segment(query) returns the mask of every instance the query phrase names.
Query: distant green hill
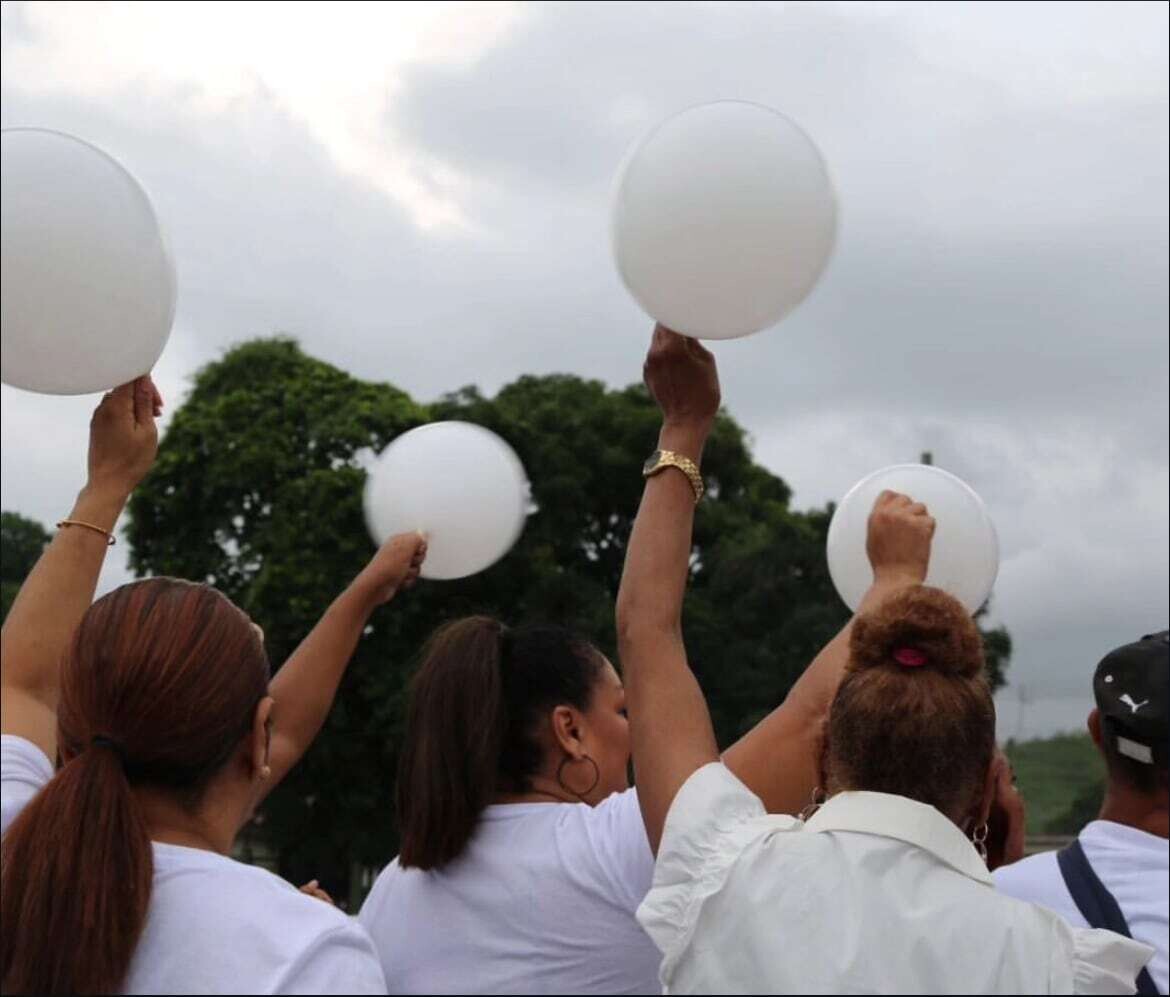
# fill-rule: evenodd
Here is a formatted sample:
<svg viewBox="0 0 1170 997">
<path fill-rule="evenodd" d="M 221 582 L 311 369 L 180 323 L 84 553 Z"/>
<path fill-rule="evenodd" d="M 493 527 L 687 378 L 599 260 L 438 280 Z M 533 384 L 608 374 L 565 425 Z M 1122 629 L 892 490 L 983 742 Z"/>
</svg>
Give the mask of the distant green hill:
<svg viewBox="0 0 1170 997">
<path fill-rule="evenodd" d="M 1064 734 L 1041 740 L 1007 743 L 1005 750 L 1012 764 L 1027 807 L 1027 829 L 1029 834 L 1074 834 L 1087 822 L 1096 816 L 1102 799 L 1105 769 L 1103 761 L 1087 734 Z"/>
</svg>

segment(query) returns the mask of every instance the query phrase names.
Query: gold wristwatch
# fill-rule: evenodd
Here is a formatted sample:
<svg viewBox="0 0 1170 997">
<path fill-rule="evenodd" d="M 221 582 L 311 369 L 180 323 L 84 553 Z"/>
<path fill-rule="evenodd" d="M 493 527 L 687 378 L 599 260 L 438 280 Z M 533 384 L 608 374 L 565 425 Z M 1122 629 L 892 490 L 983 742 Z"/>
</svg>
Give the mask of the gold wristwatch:
<svg viewBox="0 0 1170 997">
<path fill-rule="evenodd" d="M 643 468 L 643 477 L 648 478 L 669 467 L 677 468 L 684 473 L 691 485 L 694 492 L 696 505 L 701 499 L 705 490 L 704 483 L 698 467 L 692 460 L 685 456 L 668 450 L 656 450 L 646 461 Z"/>
</svg>

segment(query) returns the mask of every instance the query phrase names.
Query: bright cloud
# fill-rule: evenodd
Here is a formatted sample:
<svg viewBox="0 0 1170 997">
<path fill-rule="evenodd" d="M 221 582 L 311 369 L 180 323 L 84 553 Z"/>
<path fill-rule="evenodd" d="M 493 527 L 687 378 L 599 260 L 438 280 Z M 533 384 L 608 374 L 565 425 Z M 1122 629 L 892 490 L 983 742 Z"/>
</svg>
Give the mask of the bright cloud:
<svg viewBox="0 0 1170 997">
<path fill-rule="evenodd" d="M 417 66 L 464 67 L 472 63 L 524 15 L 520 4 L 479 0 L 449 3 L 407 2 L 376 4 L 332 1 L 324 3 L 215 2 L 123 3 L 56 2 L 23 5 L 19 29 L 5 35 L 3 82 L 29 93 L 48 95 L 78 93 L 114 102 L 132 90 L 148 89 L 174 102 L 176 112 L 197 115 L 213 128 L 215 119 L 259 99 L 270 100 L 309 130 L 342 169 L 358 175 L 405 205 L 422 227 L 464 222 L 459 196 L 464 180 L 456 170 L 418 154 L 396 137 L 388 112 L 404 73 Z"/>
</svg>

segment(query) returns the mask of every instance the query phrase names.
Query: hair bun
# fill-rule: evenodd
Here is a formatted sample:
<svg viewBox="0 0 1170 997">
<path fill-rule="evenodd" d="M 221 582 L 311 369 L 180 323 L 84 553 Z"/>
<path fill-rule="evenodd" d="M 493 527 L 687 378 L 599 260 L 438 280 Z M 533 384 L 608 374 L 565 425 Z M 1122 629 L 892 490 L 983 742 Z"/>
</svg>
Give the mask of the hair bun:
<svg viewBox="0 0 1170 997">
<path fill-rule="evenodd" d="M 872 611 L 859 616 L 854 622 L 850 644 L 850 670 L 889 666 L 908 672 L 928 669 L 964 677 L 972 677 L 982 672 L 984 665 L 982 638 L 972 618 L 958 601 L 940 589 L 916 584 L 893 594 Z"/>
</svg>

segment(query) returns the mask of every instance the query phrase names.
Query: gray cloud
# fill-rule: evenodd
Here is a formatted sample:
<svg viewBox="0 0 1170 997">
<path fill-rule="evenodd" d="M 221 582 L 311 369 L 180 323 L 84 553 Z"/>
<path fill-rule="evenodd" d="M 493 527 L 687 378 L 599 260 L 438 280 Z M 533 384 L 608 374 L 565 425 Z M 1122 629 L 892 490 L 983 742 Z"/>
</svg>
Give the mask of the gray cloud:
<svg viewBox="0 0 1170 997">
<path fill-rule="evenodd" d="M 473 381 L 490 391 L 524 371 L 568 370 L 620 385 L 636 378 L 649 324 L 621 289 L 609 259 L 607 214 L 610 177 L 625 149 L 652 121 L 690 104 L 728 95 L 772 103 L 803 123 L 823 147 L 841 196 L 842 225 L 837 254 L 819 289 L 787 322 L 771 333 L 718 346 L 727 406 L 753 433 L 759 457 L 793 484 L 798 504 L 821 504 L 881 464 L 913 459 L 925 448 L 984 493 L 1000 526 L 1005 554 L 995 611 L 1017 637 L 1014 681 L 1069 698 L 1074 706 L 1043 726 L 1079 724 L 1076 699 L 1095 657 L 1114 644 L 1165 624 L 1167 596 L 1167 190 L 1165 81 L 1137 73 L 1064 89 L 1042 72 L 1081 36 L 1053 39 L 1035 8 L 1025 8 L 1012 28 L 1037 53 L 1034 79 L 1026 61 L 925 43 L 914 13 L 828 5 L 538 5 L 477 62 L 458 68 L 414 68 L 384 112 L 387 148 L 401 141 L 463 177 L 469 230 L 420 231 L 405 211 L 367 181 L 339 171 L 326 149 L 261 91 L 213 116 L 191 110 L 182 92 L 144 85 L 112 97 L 33 94 L 6 77 L 3 124 L 36 123 L 80 133 L 117 152 L 151 189 L 173 240 L 180 271 L 180 314 L 160 375 L 173 395 L 193 369 L 236 340 L 280 330 L 299 335 L 308 351 L 366 378 L 393 381 L 422 399 Z M 3 388 L 3 504 L 51 521 L 78 482 L 88 402 L 38 398 Z M 1099 45 L 1138 46 L 1141 19 Z M 980 25 L 971 21 L 971 51 L 979 52 Z"/>
</svg>

